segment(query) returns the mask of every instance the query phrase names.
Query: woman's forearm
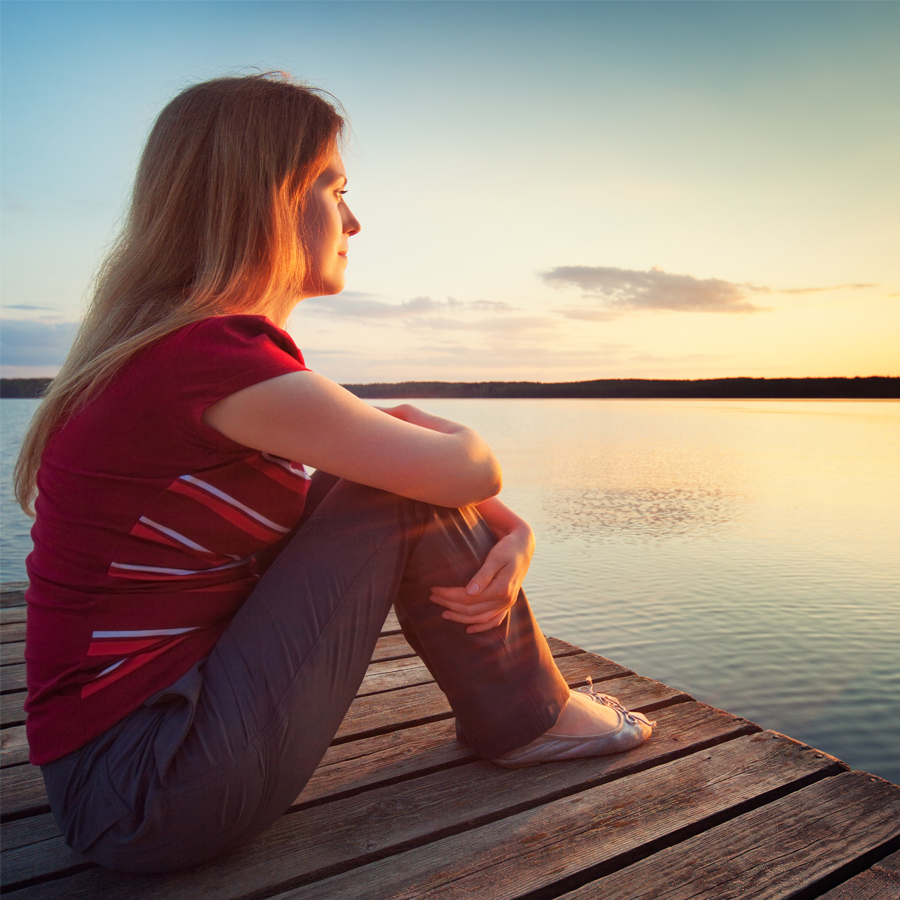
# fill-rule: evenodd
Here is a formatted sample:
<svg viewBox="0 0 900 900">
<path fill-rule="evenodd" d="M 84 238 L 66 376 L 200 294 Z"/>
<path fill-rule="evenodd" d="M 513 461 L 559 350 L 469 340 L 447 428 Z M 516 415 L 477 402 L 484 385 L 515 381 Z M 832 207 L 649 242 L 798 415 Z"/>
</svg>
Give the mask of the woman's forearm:
<svg viewBox="0 0 900 900">
<path fill-rule="evenodd" d="M 495 536 L 499 539 L 513 533 L 529 534 L 532 546 L 534 542 L 533 532 L 528 523 L 509 508 L 498 497 L 494 496 L 475 506 L 478 511 Z"/>
<path fill-rule="evenodd" d="M 464 425 L 426 412 L 411 404 L 402 404 L 391 408 L 375 407 L 384 413 L 413 425 L 448 436 L 458 445 L 457 455 L 462 459 L 466 460 L 465 467 L 480 482 L 484 483 L 482 496 L 495 496 L 502 488 L 502 474 L 499 463 L 487 442 L 474 430 Z M 470 502 L 459 505 L 470 505 Z"/>
</svg>

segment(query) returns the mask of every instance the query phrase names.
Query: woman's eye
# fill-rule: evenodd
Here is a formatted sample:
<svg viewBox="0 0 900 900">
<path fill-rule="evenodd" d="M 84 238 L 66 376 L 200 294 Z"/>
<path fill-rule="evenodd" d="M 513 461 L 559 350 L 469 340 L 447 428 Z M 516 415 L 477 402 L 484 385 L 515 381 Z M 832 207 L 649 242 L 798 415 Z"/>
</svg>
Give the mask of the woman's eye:
<svg viewBox="0 0 900 900">
<path fill-rule="evenodd" d="M 347 192 L 346 188 L 341 190 L 337 190 L 335 193 L 340 197 L 343 197 Z"/>
</svg>

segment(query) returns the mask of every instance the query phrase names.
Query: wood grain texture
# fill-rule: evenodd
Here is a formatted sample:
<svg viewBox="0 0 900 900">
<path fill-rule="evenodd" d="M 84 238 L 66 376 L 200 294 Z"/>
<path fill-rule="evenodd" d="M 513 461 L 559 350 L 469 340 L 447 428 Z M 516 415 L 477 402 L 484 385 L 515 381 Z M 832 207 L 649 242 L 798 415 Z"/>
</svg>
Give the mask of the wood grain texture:
<svg viewBox="0 0 900 900">
<path fill-rule="evenodd" d="M 412 648 L 401 634 L 395 634 L 380 637 L 377 641 L 372 660 L 374 662 L 391 659 L 397 659 L 405 657 L 413 657 L 416 655 Z"/>
<path fill-rule="evenodd" d="M 28 582 L 9 582 L 0 586 L 0 608 L 4 608 L 25 607 L 25 592 L 28 586 Z"/>
<path fill-rule="evenodd" d="M 431 682 L 433 681 L 431 674 L 418 657 L 411 657 L 399 659 L 387 660 L 370 664 L 359 690 L 356 696 L 363 696 Z"/>
<path fill-rule="evenodd" d="M 3 768 L 0 772 L 0 792 L 3 798 L 2 813 L 4 818 L 31 810 L 45 811 L 49 808 L 42 775 L 39 768 L 28 764 Z"/>
<path fill-rule="evenodd" d="M 0 843 L 5 851 L 54 837 L 58 837 L 60 833 L 55 821 L 50 813 L 45 813 L 0 824 Z"/>
<path fill-rule="evenodd" d="M 24 640 L 0 644 L 0 666 L 4 667 L 24 664 L 24 649 L 25 645 Z"/>
<path fill-rule="evenodd" d="M 6 607 L 0 608 L 0 627 L 4 628 L 8 625 L 22 623 L 26 623 L 27 608 L 24 606 Z"/>
<path fill-rule="evenodd" d="M 398 658 L 371 663 L 364 678 L 357 696 L 363 696 L 432 682 L 433 678 L 421 660 L 417 657 Z M 611 678 L 634 673 L 630 670 L 601 656 L 580 651 L 573 653 L 571 645 L 555 641 L 551 645 L 551 651 L 562 674 L 568 680 L 568 672 L 584 668 L 584 663 L 591 662 L 590 674 L 595 682 L 599 683 Z M 583 676 L 569 683 L 574 686 L 586 683 Z"/>
<path fill-rule="evenodd" d="M 17 691 L 0 695 L 0 727 L 4 728 L 13 725 L 22 725 L 25 721 L 25 714 L 23 708 L 24 701 L 27 695 L 25 691 Z"/>
<path fill-rule="evenodd" d="M 400 633 L 400 626 L 394 609 L 392 608 L 389 612 L 381 631 L 381 635 Z"/>
<path fill-rule="evenodd" d="M 808 888 L 875 848 L 900 835 L 900 787 L 864 773 L 848 772 L 819 782 L 727 822 L 563 896 L 568 900 L 724 900 L 752 897 L 756 900 L 778 900 Z"/>
<path fill-rule="evenodd" d="M 870 869 L 866 870 L 822 895 L 818 900 L 900 900 L 900 850 L 873 864 Z"/>
<path fill-rule="evenodd" d="M 337 876 L 278 896 L 278 900 L 311 900 L 324 897 L 364 900 L 374 896 L 396 900 L 487 898 L 491 900 L 512 900 L 600 866 L 614 868 L 630 855 L 702 825 L 712 817 L 733 815 L 749 802 L 764 803 L 774 792 L 840 771 L 840 763 L 786 738 L 765 732 L 763 738 L 743 737 L 657 767 L 576 794 Z"/>
<path fill-rule="evenodd" d="M 26 681 L 25 665 L 21 662 L 20 664 L 0 665 L 0 693 L 5 693 L 11 691 L 16 691 L 25 690 L 27 686 Z"/>
<path fill-rule="evenodd" d="M 294 803 L 295 808 L 321 802 L 326 798 L 345 796 L 378 786 L 407 780 L 461 763 L 475 761 L 474 753 L 456 740 L 454 720 L 448 719 L 331 747 L 312 777 Z M 337 751 L 351 750 L 352 754 L 342 759 Z"/>
<path fill-rule="evenodd" d="M 25 725 L 4 728 L 0 733 L 0 767 L 14 766 L 19 765 L 28 761 L 28 746 L 25 731 Z"/>
<path fill-rule="evenodd" d="M 649 712 L 659 724 L 650 742 L 627 754 L 510 771 L 477 759 L 471 748 L 456 741 L 452 711 L 401 632 L 394 611 L 389 614 L 359 693 L 321 764 L 290 810 L 253 843 L 189 872 L 153 877 L 106 872 L 67 848 L 49 811 L 40 770 L 28 764 L 24 725 L 24 583 L 0 590 L 0 790 L 2 798 L 3 893 L 24 900 L 153 900 L 331 900 L 428 900 L 434 898 L 501 900 L 531 896 L 613 900 L 729 900 L 734 897 L 774 900 L 798 895 L 833 900 L 900 900 L 900 788 L 863 773 L 850 773 L 834 758 L 694 700 L 688 695 L 560 640 L 547 639 L 567 683 L 579 687 L 590 675 L 600 692 L 614 694 L 628 707 Z"/>
<path fill-rule="evenodd" d="M 190 879 L 182 875 L 143 876 L 140 896 L 170 900 L 228 900 L 269 893 L 328 876 L 425 843 L 493 821 L 665 762 L 756 729 L 752 724 L 699 703 L 679 703 L 656 714 L 660 722 L 658 735 L 637 749 L 618 756 L 581 760 L 524 770 L 505 770 L 486 762 L 474 762 L 283 816 L 255 842 L 191 871 Z M 21 898 L 40 897 L 44 900 L 89 900 L 102 896 L 107 900 L 125 900 L 134 896 L 134 881 L 96 868 L 73 875 L 21 890 Z M 37 878 L 53 873 L 42 866 L 57 859 L 51 840 L 38 850 L 23 846 L 9 854 L 17 877 Z M 62 854 L 60 837 L 55 851 Z"/>
<path fill-rule="evenodd" d="M 335 740 L 341 741 L 398 729 L 406 724 L 419 724 L 453 716 L 445 696 L 433 682 L 386 693 L 359 697 L 354 700 L 337 733 Z M 604 691 L 615 695 L 626 705 L 639 709 L 684 699 L 686 695 L 661 683 L 635 675 L 628 675 L 603 682 Z M 594 670 L 595 660 L 604 660 L 591 654 L 583 654 L 583 659 L 565 657 L 557 661 L 566 668 L 565 677 L 574 682 L 582 682 Z"/>
<path fill-rule="evenodd" d="M 4 620 L 0 634 L 0 644 L 6 644 L 14 642 L 21 642 L 25 640 L 25 608 L 16 608 L 9 610 L 3 610 L 4 616 Z M 6 618 L 7 614 L 12 614 L 20 616 L 22 621 L 12 622 L 7 622 Z"/>
</svg>

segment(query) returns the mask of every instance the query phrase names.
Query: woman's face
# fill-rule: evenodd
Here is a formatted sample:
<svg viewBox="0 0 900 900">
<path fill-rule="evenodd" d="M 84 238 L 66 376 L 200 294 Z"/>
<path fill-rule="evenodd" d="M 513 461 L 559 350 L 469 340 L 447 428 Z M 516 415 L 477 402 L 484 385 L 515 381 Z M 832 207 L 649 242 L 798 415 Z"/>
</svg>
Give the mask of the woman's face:
<svg viewBox="0 0 900 900">
<path fill-rule="evenodd" d="M 307 270 L 302 292 L 303 297 L 321 296 L 339 293 L 344 288 L 349 236 L 359 233 L 360 225 L 343 199 L 347 182 L 345 169 L 340 155 L 336 150 L 329 163 L 310 189 L 302 219 L 303 240 L 307 258 Z"/>
</svg>

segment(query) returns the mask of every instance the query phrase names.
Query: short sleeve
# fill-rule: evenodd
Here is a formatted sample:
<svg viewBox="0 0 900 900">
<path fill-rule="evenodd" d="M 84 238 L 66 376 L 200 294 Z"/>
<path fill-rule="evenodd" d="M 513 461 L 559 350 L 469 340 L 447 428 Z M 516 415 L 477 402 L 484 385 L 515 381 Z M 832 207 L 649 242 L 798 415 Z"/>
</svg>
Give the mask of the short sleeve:
<svg viewBox="0 0 900 900">
<path fill-rule="evenodd" d="M 157 381 L 159 396 L 165 398 L 165 404 L 176 414 L 169 421 L 184 429 L 182 437 L 213 447 L 231 446 L 232 442 L 202 422 L 202 415 L 207 408 L 220 400 L 249 386 L 289 373 L 307 370 L 302 354 L 290 336 L 263 316 L 235 315 L 209 318 L 184 328 L 151 349 L 140 367 L 144 376 Z"/>
</svg>

